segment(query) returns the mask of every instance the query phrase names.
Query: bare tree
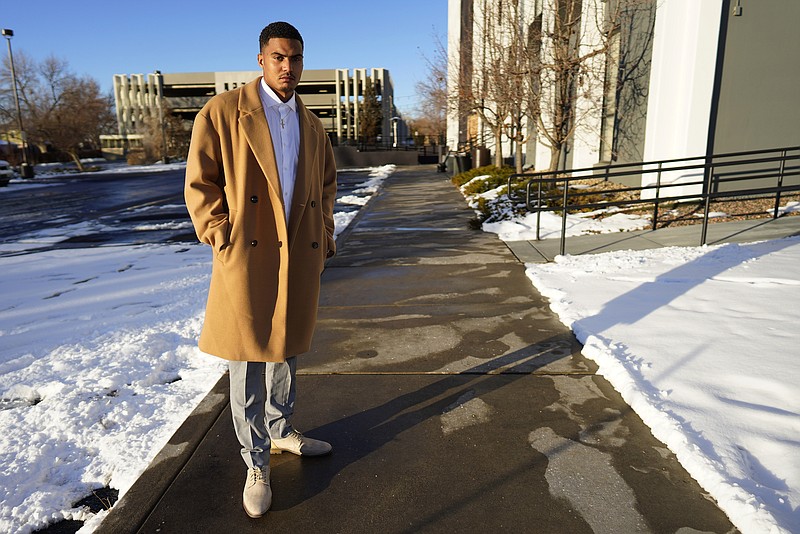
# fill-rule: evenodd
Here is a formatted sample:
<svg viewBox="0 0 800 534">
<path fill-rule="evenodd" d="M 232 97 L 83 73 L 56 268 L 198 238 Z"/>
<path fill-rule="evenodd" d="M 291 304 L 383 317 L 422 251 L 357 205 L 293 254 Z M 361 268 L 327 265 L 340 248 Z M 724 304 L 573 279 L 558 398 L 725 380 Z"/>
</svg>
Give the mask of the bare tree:
<svg viewBox="0 0 800 534">
<path fill-rule="evenodd" d="M 161 160 L 165 155 L 169 159 L 183 159 L 187 157 L 191 134 L 191 123 L 174 114 L 170 108 L 164 108 L 163 113 L 163 125 L 158 116 L 144 117 L 141 132 L 143 136 L 141 148 L 131 149 L 128 153 L 128 163 L 134 165 L 151 164 Z"/>
<path fill-rule="evenodd" d="M 516 172 L 521 173 L 523 166 L 523 147 L 533 132 L 540 113 L 540 73 L 542 64 L 540 56 L 541 42 L 541 15 L 534 21 L 536 3 L 528 0 L 478 0 L 476 4 L 472 26 L 471 72 L 460 76 L 457 90 L 451 94 L 451 108 L 479 117 L 480 121 L 468 121 L 470 142 L 481 145 L 485 140 L 479 129 L 485 128 L 489 130 L 495 146 L 495 165 L 499 167 L 503 164 L 503 138 L 507 137 L 514 145 Z"/>
<path fill-rule="evenodd" d="M 30 141 L 45 146 L 49 146 L 68 154 L 75 162 L 79 169 L 84 170 L 79 155 L 82 149 L 99 146 L 99 135 L 114 128 L 113 101 L 109 95 L 102 95 L 98 82 L 88 76 L 80 77 L 71 72 L 66 61 L 52 56 L 37 64 L 23 55 L 22 70 L 15 64 L 20 98 L 25 127 Z M 10 80 L 10 74 L 3 72 L 3 80 Z"/>
<path fill-rule="evenodd" d="M 191 123 L 176 115 L 170 108 L 164 110 L 165 130 L 167 141 L 168 154 L 170 158 L 175 158 L 181 160 L 187 158 L 191 137 Z"/>
<path fill-rule="evenodd" d="M 651 20 L 640 15 L 634 23 L 634 12 L 653 10 L 654 0 L 476 0 L 472 32 L 473 45 L 461 43 L 471 47 L 471 70 L 468 75 L 460 75 L 457 90 L 451 92 L 451 108 L 480 117 L 482 124 L 492 132 L 496 148 L 496 165 L 502 162 L 501 145 L 504 135 L 514 143 L 516 171 L 521 173 L 523 147 L 535 134 L 537 141 L 550 148 L 549 171 L 565 167 L 570 146 L 579 130 L 593 130 L 592 135 L 599 135 L 602 122 L 596 120 L 605 110 L 611 118 L 608 138 L 619 139 L 619 122 L 630 107 L 641 110 L 646 91 L 647 41 L 652 37 L 652 25 L 643 27 L 641 20 Z M 607 84 L 613 78 L 613 88 Z"/>
<path fill-rule="evenodd" d="M 499 11 L 499 26 L 505 33 L 504 43 L 505 53 L 498 72 L 504 81 L 500 95 L 507 103 L 509 121 L 506 125 L 504 133 L 515 144 L 515 173 L 523 173 L 523 147 L 536 128 L 531 127 L 540 114 L 540 87 L 541 65 L 540 55 L 541 41 L 535 37 L 540 36 L 541 22 L 541 15 L 526 13 L 526 2 L 522 0 L 507 0 Z M 528 21 L 533 14 L 534 21 Z"/>
<path fill-rule="evenodd" d="M 609 161 L 642 161 L 643 155 L 637 141 L 642 140 L 645 123 L 650 68 L 656 9 L 656 0 L 648 1 L 641 0 L 634 2 L 629 0 L 620 4 L 617 20 L 609 28 L 609 45 L 607 55 L 607 66 L 601 142 L 601 157 Z"/>
<path fill-rule="evenodd" d="M 446 48 L 437 35 L 434 39 L 434 48 L 431 57 L 423 56 L 427 69 L 425 79 L 417 82 L 415 87 L 420 103 L 415 117 L 408 121 L 416 135 L 429 140 L 434 140 L 433 144 L 441 144 L 446 134 L 447 94 L 447 71 L 448 65 Z"/>
<path fill-rule="evenodd" d="M 505 18 L 494 10 L 492 0 L 480 0 L 476 3 L 477 9 L 472 25 L 472 41 L 460 45 L 464 47 L 471 46 L 472 70 L 468 73 L 463 72 L 463 66 L 460 61 L 449 66 L 449 68 L 462 71 L 457 80 L 455 91 L 451 92 L 449 104 L 450 108 L 480 119 L 479 123 L 473 119 L 468 121 L 468 143 L 472 145 L 482 145 L 486 140 L 482 130 L 488 129 L 495 145 L 495 166 L 502 167 L 502 141 L 513 102 L 509 102 L 508 93 L 503 74 L 509 40 L 508 29 L 503 23 Z"/>
<path fill-rule="evenodd" d="M 540 34 L 531 38 L 541 41 L 539 79 L 541 91 L 537 133 L 549 147 L 551 155 L 549 170 L 554 171 L 566 167 L 568 146 L 581 125 L 591 130 L 587 120 L 602 113 L 612 117 L 613 124 L 608 136 L 618 143 L 620 111 L 630 108 L 636 98 L 635 106 L 641 108 L 641 98 L 646 98 L 646 67 L 648 44 L 652 38 L 653 24 L 641 26 L 642 20 L 651 20 L 655 3 L 651 0 L 548 0 L 543 10 Z M 593 131 L 592 135 L 600 135 L 600 131 Z M 633 25 L 640 26 L 633 32 Z M 616 144 L 611 152 L 616 153 Z M 639 41 L 633 46 L 634 39 Z"/>
<path fill-rule="evenodd" d="M 580 0 L 551 0 L 543 12 L 541 35 L 533 37 L 541 41 L 541 58 L 540 81 L 543 87 L 541 109 L 538 118 L 538 133 L 549 147 L 551 156 L 549 170 L 564 168 L 565 148 L 583 118 L 575 105 L 580 95 L 590 99 L 598 93 L 595 83 L 604 81 L 605 71 L 598 73 L 593 59 L 604 53 L 607 47 L 604 39 L 600 38 L 592 42 L 583 30 L 584 2 Z"/>
</svg>

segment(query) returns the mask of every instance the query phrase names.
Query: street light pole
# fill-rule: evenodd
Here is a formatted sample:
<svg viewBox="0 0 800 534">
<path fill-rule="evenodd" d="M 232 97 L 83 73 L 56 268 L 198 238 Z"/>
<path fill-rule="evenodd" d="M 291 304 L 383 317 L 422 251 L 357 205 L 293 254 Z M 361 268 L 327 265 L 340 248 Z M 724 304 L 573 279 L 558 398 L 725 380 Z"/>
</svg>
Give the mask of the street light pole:
<svg viewBox="0 0 800 534">
<path fill-rule="evenodd" d="M 33 167 L 29 165 L 27 154 L 27 148 L 26 135 L 24 131 L 17 86 L 11 43 L 11 38 L 14 34 L 13 30 L 9 29 L 2 29 L 0 32 L 6 38 L 7 42 L 12 80 L 17 114 L 18 124 L 22 145 L 23 164 L 20 167 L 20 175 L 24 178 L 33 178 Z"/>
<path fill-rule="evenodd" d="M 393 148 L 397 148 L 398 144 L 397 140 L 398 132 L 398 122 L 401 118 L 397 116 L 391 117 L 392 130 Z"/>
</svg>

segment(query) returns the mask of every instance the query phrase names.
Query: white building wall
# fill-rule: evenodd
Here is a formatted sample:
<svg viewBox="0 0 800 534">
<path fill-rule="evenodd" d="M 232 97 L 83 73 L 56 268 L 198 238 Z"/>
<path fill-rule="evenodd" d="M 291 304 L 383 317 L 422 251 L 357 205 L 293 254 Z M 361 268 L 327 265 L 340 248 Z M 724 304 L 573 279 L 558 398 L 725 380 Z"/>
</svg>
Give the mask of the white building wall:
<svg viewBox="0 0 800 534">
<path fill-rule="evenodd" d="M 374 84 L 379 81 L 381 88 L 381 108 L 383 120 L 382 123 L 382 139 L 384 144 L 387 144 L 394 139 L 394 129 L 392 119 L 398 114 L 394 104 L 393 89 L 392 81 L 389 73 L 386 69 L 380 68 L 371 68 L 371 80 L 367 81 Z"/>
<path fill-rule="evenodd" d="M 646 161 L 706 155 L 716 62 L 722 0 L 661 0 L 657 6 L 648 102 L 644 157 Z M 698 174 L 676 172 L 662 174 L 662 183 L 676 183 L 698 180 Z M 693 194 L 700 191 L 698 187 L 671 188 L 670 194 Z M 655 183 L 655 175 L 648 175 L 644 180 L 645 184 Z"/>
<path fill-rule="evenodd" d="M 492 24 L 490 17 L 495 10 L 494 7 L 496 0 L 473 0 L 472 45 L 471 55 L 472 67 L 472 86 L 476 87 L 481 83 L 482 74 L 488 53 L 485 40 L 483 36 L 486 31 L 485 26 Z M 495 135 L 490 127 L 479 115 L 473 119 L 474 124 L 470 126 L 469 121 L 461 125 L 461 142 L 470 141 L 469 137 L 471 133 L 476 136 L 478 145 L 486 146 L 494 155 L 496 151 L 495 142 Z M 504 156 L 508 156 L 508 151 L 504 146 L 500 151 Z M 470 132 L 470 127 L 475 128 L 476 132 Z"/>
<path fill-rule="evenodd" d="M 658 160 L 696 156 L 702 157 L 706 154 L 717 56 L 722 0 L 658 0 L 652 50 L 643 159 Z M 583 119 L 573 136 L 569 164 L 573 168 L 594 166 L 600 159 L 600 135 L 602 120 L 602 86 L 578 88 L 588 94 L 579 96 L 577 115 Z M 448 0 L 448 87 L 452 96 L 458 86 L 462 7 L 465 2 L 472 1 L 474 10 L 473 34 L 477 36 L 484 2 L 493 7 L 498 0 Z M 584 2 L 586 11 L 582 23 L 582 41 L 588 44 L 601 38 L 595 21 L 603 20 L 602 13 L 591 13 L 593 2 Z M 550 148 L 541 132 L 536 139 L 528 142 L 526 149 L 536 153 L 526 161 L 537 161 L 536 169 L 547 168 L 550 162 Z M 459 120 L 458 110 L 450 107 L 447 124 L 447 142 L 453 148 L 466 137 L 466 124 Z M 695 181 L 699 176 L 665 172 L 661 182 L 678 182 Z M 473 42 L 472 60 L 476 68 L 481 62 L 482 43 Z M 592 69 L 602 73 L 606 56 L 599 55 Z M 552 98 L 551 87 L 544 85 L 542 97 L 546 100 Z M 694 194 L 694 188 L 670 191 L 675 194 Z M 543 0 L 545 19 L 548 15 L 550 0 Z M 504 142 L 503 155 L 510 156 L 509 145 Z M 597 2 L 598 9 L 604 9 L 609 3 Z M 655 181 L 655 175 L 644 179 Z M 543 26 L 548 27 L 550 23 L 546 19 Z"/>
<path fill-rule="evenodd" d="M 462 2 L 472 0 L 448 0 L 448 39 L 447 43 L 448 61 L 448 73 L 447 80 L 448 94 L 453 95 L 457 93 L 461 66 L 461 43 L 460 39 L 462 23 L 461 17 L 462 7 Z M 448 106 L 446 137 L 446 142 L 450 149 L 455 150 L 462 139 L 461 134 L 460 110 L 455 106 Z"/>
</svg>

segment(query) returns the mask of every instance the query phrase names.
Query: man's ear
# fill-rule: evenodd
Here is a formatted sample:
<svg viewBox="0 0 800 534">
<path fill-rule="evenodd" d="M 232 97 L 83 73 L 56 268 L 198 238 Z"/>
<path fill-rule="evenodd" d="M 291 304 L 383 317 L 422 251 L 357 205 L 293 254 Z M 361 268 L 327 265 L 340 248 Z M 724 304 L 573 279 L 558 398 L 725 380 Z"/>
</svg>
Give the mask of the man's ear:
<svg viewBox="0 0 800 534">
<path fill-rule="evenodd" d="M 263 68 L 264 64 L 263 65 L 264 57 L 262 53 L 259 53 L 257 56 L 257 61 L 259 66 Z"/>
</svg>

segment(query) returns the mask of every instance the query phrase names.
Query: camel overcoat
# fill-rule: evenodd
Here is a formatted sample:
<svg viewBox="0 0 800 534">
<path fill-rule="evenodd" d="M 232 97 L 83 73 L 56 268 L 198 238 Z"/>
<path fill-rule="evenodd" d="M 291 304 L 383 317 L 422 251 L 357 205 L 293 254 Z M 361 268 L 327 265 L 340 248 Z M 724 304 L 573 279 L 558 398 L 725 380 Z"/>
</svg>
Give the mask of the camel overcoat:
<svg viewBox="0 0 800 534">
<path fill-rule="evenodd" d="M 336 191 L 336 171 L 332 147 L 321 123 L 297 98 L 300 138 L 296 180 L 289 221 L 285 221 L 280 181 L 268 125 L 259 95 L 260 77 L 242 87 L 214 96 L 195 118 L 186 169 L 185 198 L 198 238 L 213 248 L 212 272 L 204 322 L 199 341 L 201 351 L 229 360 L 280 362 L 309 350 L 316 321 L 321 277 L 326 258 L 335 252 L 333 209 Z"/>
</svg>

